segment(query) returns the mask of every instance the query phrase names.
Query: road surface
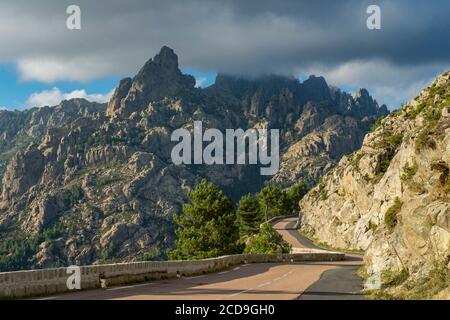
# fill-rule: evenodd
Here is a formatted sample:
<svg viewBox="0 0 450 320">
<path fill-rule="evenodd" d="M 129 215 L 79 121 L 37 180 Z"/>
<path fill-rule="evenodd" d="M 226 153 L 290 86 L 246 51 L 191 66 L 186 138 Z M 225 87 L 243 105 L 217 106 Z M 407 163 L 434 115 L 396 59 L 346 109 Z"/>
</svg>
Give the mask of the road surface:
<svg viewBox="0 0 450 320">
<path fill-rule="evenodd" d="M 179 279 L 161 280 L 142 284 L 77 292 L 42 298 L 46 300 L 103 300 L 107 299 L 146 300 L 235 300 L 243 299 L 249 300 L 279 300 L 298 299 L 302 300 L 315 299 L 362 299 L 361 291 L 361 281 L 356 275 L 356 270 L 361 264 L 361 257 L 350 256 L 346 261 L 326 262 L 308 262 L 276 264 L 272 263 L 240 265 L 218 273 L 189 277 L 183 277 Z M 300 235 L 298 231 L 292 229 L 296 219 L 285 219 L 274 224 L 275 229 L 294 247 L 301 248 L 316 248 L 312 242 Z"/>
</svg>

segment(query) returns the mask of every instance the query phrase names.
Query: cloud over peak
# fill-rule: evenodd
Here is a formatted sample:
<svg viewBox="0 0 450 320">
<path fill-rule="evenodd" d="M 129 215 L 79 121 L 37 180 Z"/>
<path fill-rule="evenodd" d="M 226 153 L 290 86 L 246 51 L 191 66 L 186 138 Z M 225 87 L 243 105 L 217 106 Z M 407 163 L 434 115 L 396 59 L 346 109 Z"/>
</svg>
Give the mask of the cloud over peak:
<svg viewBox="0 0 450 320">
<path fill-rule="evenodd" d="M 167 1 L 119 0 L 77 1 L 82 13 L 82 31 L 71 31 L 66 28 L 66 7 L 71 3 L 63 1 L 43 0 L 36 2 L 20 0 L 5 0 L 0 3 L 0 42 L 9 44 L 0 51 L 0 62 L 16 62 L 22 79 L 49 83 L 60 80 L 86 81 L 112 75 L 125 76 L 135 74 L 142 64 L 167 44 L 179 54 L 181 65 L 190 69 L 250 75 L 260 73 L 306 74 L 308 70 L 320 69 L 333 80 L 350 80 L 365 86 L 381 86 L 388 77 L 394 76 L 393 89 L 399 90 L 413 81 L 425 81 L 436 75 L 436 69 L 450 69 L 450 42 L 446 41 L 450 36 L 450 1 L 433 2 L 422 0 L 377 1 L 382 13 L 382 29 L 373 31 L 366 28 L 367 8 L 373 1 L 365 0 L 317 1 L 295 0 L 277 1 L 273 0 L 221 1 L 217 0 Z M 368 70 L 375 72 L 371 79 Z M 356 71 L 356 67 L 368 72 Z M 398 74 L 390 70 L 401 70 Z"/>
<path fill-rule="evenodd" d="M 113 93 L 113 91 L 106 94 L 89 94 L 83 89 L 79 90 L 75 90 L 71 92 L 66 93 L 62 92 L 59 88 L 55 87 L 50 90 L 40 91 L 42 92 L 36 92 L 30 95 L 26 102 L 26 107 L 36 107 L 51 106 L 58 105 L 61 101 L 73 99 L 78 98 L 82 98 L 93 102 L 104 103 L 108 102 Z"/>
</svg>

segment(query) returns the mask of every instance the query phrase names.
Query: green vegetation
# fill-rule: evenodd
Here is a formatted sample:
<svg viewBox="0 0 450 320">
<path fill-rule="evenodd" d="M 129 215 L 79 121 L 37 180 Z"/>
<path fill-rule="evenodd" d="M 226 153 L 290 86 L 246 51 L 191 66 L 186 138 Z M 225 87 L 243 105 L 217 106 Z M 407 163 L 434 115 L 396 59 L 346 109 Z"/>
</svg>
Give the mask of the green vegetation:
<svg viewBox="0 0 450 320">
<path fill-rule="evenodd" d="M 435 132 L 435 127 L 433 124 L 429 124 L 424 126 L 417 136 L 415 143 L 415 148 L 416 152 L 419 152 L 425 149 L 435 149 L 437 145 L 435 140 L 433 136 L 434 136 Z"/>
<path fill-rule="evenodd" d="M 0 246 L 0 271 L 3 272 L 19 270 L 27 269 L 31 267 L 33 262 L 32 261 L 33 256 L 37 253 L 38 248 L 38 244 L 35 239 L 17 238 L 11 239 L 2 239 Z"/>
<path fill-rule="evenodd" d="M 304 182 L 300 182 L 285 192 L 280 186 L 273 184 L 266 185 L 257 195 L 248 194 L 242 197 L 239 202 L 235 213 L 230 199 L 220 190 L 212 184 L 203 179 L 195 190 L 189 194 L 190 203 L 183 206 L 184 215 L 174 217 L 178 227 L 176 233 L 178 237 L 175 243 L 175 249 L 168 254 L 170 259 L 199 259 L 243 252 L 274 253 L 289 252 L 290 248 L 288 244 L 283 241 L 281 236 L 268 224 L 263 222 L 273 217 L 291 215 L 297 212 L 298 203 L 307 192 L 309 186 Z"/>
<path fill-rule="evenodd" d="M 66 200 L 65 198 L 66 204 L 69 208 L 73 208 L 84 196 L 84 193 L 82 188 L 79 184 L 75 184 L 71 186 L 70 186 L 68 190 L 67 191 Z"/>
<path fill-rule="evenodd" d="M 398 222 L 398 214 L 401 210 L 403 203 L 398 197 L 396 197 L 393 205 L 387 210 L 385 214 L 384 221 L 389 231 L 392 232 L 396 226 Z"/>
<path fill-rule="evenodd" d="M 93 133 L 89 138 L 86 143 L 79 145 L 80 152 L 83 153 L 91 148 L 96 146 L 115 145 L 120 145 L 137 146 L 141 145 L 142 141 L 145 137 L 146 133 L 144 129 L 140 127 L 133 127 L 127 129 L 126 133 L 121 132 L 117 127 L 112 126 L 107 129 L 100 129 Z"/>
<path fill-rule="evenodd" d="M 261 210 L 262 210 L 264 215 L 264 219 L 270 219 L 274 217 L 279 216 L 287 215 L 291 213 L 292 206 L 290 201 L 286 193 L 279 186 L 271 184 L 267 186 L 262 189 L 258 195 L 258 198 Z"/>
<path fill-rule="evenodd" d="M 379 173 L 382 174 L 386 173 L 390 165 L 391 161 L 390 159 L 384 159 L 382 160 L 381 161 L 379 167 Z"/>
<path fill-rule="evenodd" d="M 99 189 L 109 185 L 115 182 L 121 180 L 115 175 L 110 175 L 106 176 L 102 176 L 98 178 L 95 182 L 95 187 Z"/>
<path fill-rule="evenodd" d="M 450 273 L 448 269 L 446 261 L 435 261 L 429 273 L 426 278 L 419 281 L 410 282 L 405 285 L 405 293 L 401 295 L 403 299 L 419 300 L 428 299 L 432 299 L 435 295 L 444 290 L 450 288 Z"/>
<path fill-rule="evenodd" d="M 414 161 L 411 167 L 407 161 L 403 167 L 403 173 L 401 177 L 401 180 L 404 181 L 410 181 L 412 178 L 417 172 L 418 168 L 416 163 Z"/>
<path fill-rule="evenodd" d="M 407 270 L 403 269 L 399 271 L 385 270 L 381 273 L 381 277 L 382 287 L 385 288 L 391 287 L 398 286 L 402 284 L 407 280 L 409 276 L 409 272 Z"/>
<path fill-rule="evenodd" d="M 350 163 L 353 167 L 358 167 L 361 159 L 363 158 L 364 154 L 363 152 L 359 151 L 358 151 L 351 156 Z"/>
<path fill-rule="evenodd" d="M 378 167 L 376 175 L 375 180 L 381 179 L 387 171 L 394 156 L 395 156 L 397 149 L 401 144 L 403 140 L 403 134 L 384 134 L 382 140 L 377 145 L 378 148 L 382 148 L 386 150 L 386 151 L 383 157 L 380 161 Z"/>
<path fill-rule="evenodd" d="M 266 223 L 262 225 L 259 233 L 255 236 L 251 237 L 243 253 L 250 254 L 264 254 L 285 253 L 289 253 L 292 247 L 285 241 L 283 239 L 281 235 L 273 229 L 271 225 Z"/>
<path fill-rule="evenodd" d="M 178 225 L 178 229 L 176 232 L 178 238 L 175 243 L 175 249 L 169 253 L 170 259 L 198 259 L 214 257 L 231 254 L 239 253 L 242 249 L 237 242 L 239 237 L 239 233 L 236 221 L 236 217 L 231 200 L 218 188 L 205 180 L 202 180 L 195 190 L 189 194 L 190 204 L 184 204 L 183 209 L 184 215 L 181 216 L 175 215 L 175 220 Z"/>
<path fill-rule="evenodd" d="M 438 141 L 444 136 L 445 127 L 439 126 L 443 108 L 448 107 L 450 100 L 450 95 L 447 87 L 442 87 L 432 86 L 429 90 L 430 92 L 427 100 L 420 105 L 416 113 L 423 113 L 425 122 L 415 141 L 415 148 L 417 153 L 418 153 L 426 149 L 435 149 Z M 434 100 L 437 93 L 442 98 L 436 104 Z M 425 105 L 430 106 L 425 109 Z"/>
<path fill-rule="evenodd" d="M 409 275 L 408 271 L 404 269 L 398 271 L 386 270 L 382 272 L 382 289 L 378 290 L 371 290 L 365 293 L 372 299 L 378 299 L 391 300 L 395 299 L 410 300 L 416 300 L 433 299 L 437 294 L 450 288 L 450 274 L 448 270 L 446 261 L 435 261 L 428 275 L 424 278 L 417 280 L 409 280 Z M 390 291 L 391 287 L 396 289 L 394 291 Z"/>
<path fill-rule="evenodd" d="M 328 190 L 327 192 L 325 184 L 324 182 L 322 178 L 321 177 L 319 184 L 319 193 L 321 200 L 325 201 L 326 200 L 328 199 Z"/>
<path fill-rule="evenodd" d="M 391 135 L 386 137 L 385 140 L 390 148 L 394 150 L 398 148 L 402 142 L 403 140 L 403 134 L 393 134 Z"/>
<path fill-rule="evenodd" d="M 375 123 L 375 124 L 371 127 L 370 132 L 374 132 L 375 131 L 380 127 L 382 123 L 385 118 L 385 116 L 381 116 Z"/>
<path fill-rule="evenodd" d="M 299 203 L 308 192 L 309 188 L 306 182 L 305 181 L 301 181 L 301 182 L 294 185 L 287 191 L 287 197 L 290 204 L 290 210 L 292 214 L 297 214 L 297 213 L 299 209 Z"/>
<path fill-rule="evenodd" d="M 24 270 L 33 268 L 34 264 L 34 257 L 38 251 L 41 243 L 46 242 L 50 244 L 55 240 L 61 237 L 65 234 L 65 230 L 64 225 L 59 221 L 57 221 L 45 229 L 41 233 L 28 237 L 27 237 L 22 234 L 15 234 L 6 239 L 2 239 L 0 243 L 0 272 Z"/>
<path fill-rule="evenodd" d="M 239 202 L 237 210 L 238 223 L 241 236 L 252 235 L 258 233 L 260 225 L 263 221 L 263 217 L 257 196 L 249 194 L 242 197 Z"/>
<path fill-rule="evenodd" d="M 412 111 L 408 113 L 407 114 L 407 118 L 411 120 L 416 118 L 417 116 L 418 115 L 425 109 L 426 105 L 425 103 L 421 103 Z"/>
<path fill-rule="evenodd" d="M 119 248 L 117 245 L 110 243 L 101 253 L 101 260 L 106 261 L 112 259 L 113 259 Z"/>
<path fill-rule="evenodd" d="M 378 227 L 379 226 L 371 221 L 369 221 L 368 228 L 370 230 L 374 233 L 375 233 Z"/>
</svg>

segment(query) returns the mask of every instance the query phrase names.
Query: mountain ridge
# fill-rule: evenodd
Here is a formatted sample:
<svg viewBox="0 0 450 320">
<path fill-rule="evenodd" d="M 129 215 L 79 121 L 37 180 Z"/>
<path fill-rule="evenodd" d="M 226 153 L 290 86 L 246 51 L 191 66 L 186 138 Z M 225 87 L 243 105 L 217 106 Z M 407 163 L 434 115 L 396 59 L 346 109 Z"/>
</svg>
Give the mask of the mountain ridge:
<svg viewBox="0 0 450 320">
<path fill-rule="evenodd" d="M 344 155 L 360 147 L 364 135 L 380 116 L 388 113 L 386 107 L 381 107 L 372 99 L 361 100 L 342 92 L 332 95 L 324 78 L 312 77 L 301 84 L 296 78 L 274 77 L 252 81 L 221 75 L 216 86 L 203 89 L 195 88 L 195 78 L 181 74 L 178 64 L 178 58 L 171 48 L 163 47 L 158 55 L 148 61 L 134 78 L 126 78 L 121 81 L 108 104 L 92 104 L 83 100 L 64 101 L 58 106 L 25 111 L 19 118 L 18 125 L 8 132 L 0 144 L 5 146 L 3 155 L 8 165 L 3 176 L 0 204 L 0 234 L 5 240 L 5 247 L 0 247 L 0 269 L 53 267 L 58 265 L 161 259 L 172 245 L 175 236 L 172 217 L 187 200 L 187 194 L 203 177 L 217 185 L 236 201 L 242 194 L 258 191 L 265 181 L 259 174 L 259 166 L 177 166 L 170 162 L 170 153 L 174 144 L 170 138 L 171 132 L 182 127 L 192 131 L 193 121 L 203 121 L 204 128 L 216 128 L 222 131 L 228 128 L 280 128 L 280 145 L 284 159 L 275 181 L 285 186 L 295 183 L 300 176 L 312 184 Z M 0 121 L 12 118 L 11 113 L 0 113 Z M 0 127 L 0 137 L 7 132 Z M 223 87 L 226 82 L 232 89 Z M 13 254 L 7 254 L 14 247 Z"/>
</svg>

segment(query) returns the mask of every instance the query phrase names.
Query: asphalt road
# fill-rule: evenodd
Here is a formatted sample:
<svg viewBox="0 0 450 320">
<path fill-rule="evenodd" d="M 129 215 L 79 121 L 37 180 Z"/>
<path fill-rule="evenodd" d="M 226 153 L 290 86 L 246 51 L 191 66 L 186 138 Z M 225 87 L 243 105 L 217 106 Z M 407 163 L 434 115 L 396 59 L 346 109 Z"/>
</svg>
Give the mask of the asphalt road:
<svg viewBox="0 0 450 320">
<path fill-rule="evenodd" d="M 361 265 L 361 258 L 356 256 L 350 256 L 345 261 L 327 262 L 313 262 L 274 264 L 250 264 L 237 266 L 221 272 L 193 277 L 184 277 L 177 279 L 154 281 L 148 283 L 135 285 L 77 292 L 42 298 L 46 300 L 103 300 L 107 299 L 148 300 L 235 300 L 243 299 L 250 300 L 279 300 L 298 299 L 302 300 L 317 299 L 360 299 L 364 298 L 359 293 L 361 289 L 361 282 L 354 271 Z M 301 236 L 298 231 L 292 229 L 296 219 L 288 219 L 277 222 L 274 226 L 293 247 L 308 248 L 316 248 L 309 240 Z"/>
</svg>

